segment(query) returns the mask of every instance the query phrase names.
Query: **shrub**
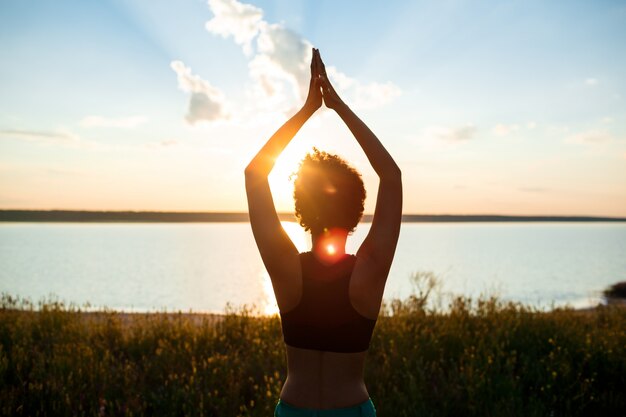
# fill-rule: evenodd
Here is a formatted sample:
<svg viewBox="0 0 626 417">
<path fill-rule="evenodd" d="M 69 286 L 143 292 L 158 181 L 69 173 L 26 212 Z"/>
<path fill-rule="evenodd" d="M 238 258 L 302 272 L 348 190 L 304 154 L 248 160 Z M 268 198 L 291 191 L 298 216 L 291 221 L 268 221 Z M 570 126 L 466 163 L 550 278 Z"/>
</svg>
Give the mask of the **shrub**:
<svg viewBox="0 0 626 417">
<path fill-rule="evenodd" d="M 221 316 L 172 313 L 126 314 L 110 311 L 86 313 L 58 302 L 43 303 L 36 309 L 30 303 L 3 296 L 0 309 L 0 415 L 150 415 L 271 416 L 286 375 L 285 354 L 278 317 L 257 317 L 249 309 L 231 310 Z M 446 311 L 427 311 L 417 295 L 414 300 L 395 301 L 380 318 L 373 337 L 366 367 L 366 383 L 380 416 L 562 416 L 621 415 L 626 406 L 624 391 L 626 370 L 626 309 L 602 307 L 588 313 L 565 309 L 542 312 L 494 299 L 485 300 L 455 299 Z"/>
</svg>

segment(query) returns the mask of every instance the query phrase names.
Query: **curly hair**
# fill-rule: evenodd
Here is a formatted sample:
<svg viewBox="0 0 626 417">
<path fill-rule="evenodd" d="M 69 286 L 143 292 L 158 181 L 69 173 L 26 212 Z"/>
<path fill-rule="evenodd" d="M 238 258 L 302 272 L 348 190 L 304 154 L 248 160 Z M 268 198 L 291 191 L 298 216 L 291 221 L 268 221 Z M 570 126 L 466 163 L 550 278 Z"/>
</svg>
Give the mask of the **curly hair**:
<svg viewBox="0 0 626 417">
<path fill-rule="evenodd" d="M 366 193 L 360 173 L 339 156 L 313 148 L 313 152 L 309 153 L 303 158 L 297 171 L 294 185 L 295 215 L 300 225 L 315 234 L 322 232 L 326 229 L 339 228 L 352 232 L 362 217 Z"/>
</svg>

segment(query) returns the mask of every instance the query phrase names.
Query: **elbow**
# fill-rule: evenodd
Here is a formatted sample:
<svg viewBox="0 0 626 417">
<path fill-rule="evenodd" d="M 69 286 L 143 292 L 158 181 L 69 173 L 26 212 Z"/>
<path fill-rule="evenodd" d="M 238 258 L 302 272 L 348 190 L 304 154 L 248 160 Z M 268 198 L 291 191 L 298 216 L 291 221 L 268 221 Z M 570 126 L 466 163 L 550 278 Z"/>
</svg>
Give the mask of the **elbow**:
<svg viewBox="0 0 626 417">
<path fill-rule="evenodd" d="M 255 158 L 248 164 L 244 171 L 245 178 L 252 178 L 267 177 L 272 169 L 273 168 L 263 161 Z"/>
<path fill-rule="evenodd" d="M 259 177 L 258 176 L 253 168 L 249 166 L 247 166 L 244 171 L 244 175 L 246 187 L 250 186 L 256 182 L 258 182 L 254 180 Z"/>
<path fill-rule="evenodd" d="M 386 170 L 384 174 L 379 177 L 381 186 L 383 186 L 390 190 L 396 190 L 401 193 L 402 191 L 402 177 L 401 170 L 397 167 L 393 169 Z"/>
<path fill-rule="evenodd" d="M 245 178 L 250 178 L 259 176 L 260 172 L 260 171 L 256 165 L 257 164 L 251 163 L 247 165 L 244 171 Z"/>
<path fill-rule="evenodd" d="M 394 165 L 393 176 L 397 178 L 397 179 L 401 181 L 402 175 L 401 170 L 395 163 Z"/>
<path fill-rule="evenodd" d="M 251 164 L 247 166 L 244 170 L 244 174 L 246 186 L 253 186 L 259 184 L 260 182 L 267 181 L 268 173 L 261 169 L 255 164 Z"/>
</svg>

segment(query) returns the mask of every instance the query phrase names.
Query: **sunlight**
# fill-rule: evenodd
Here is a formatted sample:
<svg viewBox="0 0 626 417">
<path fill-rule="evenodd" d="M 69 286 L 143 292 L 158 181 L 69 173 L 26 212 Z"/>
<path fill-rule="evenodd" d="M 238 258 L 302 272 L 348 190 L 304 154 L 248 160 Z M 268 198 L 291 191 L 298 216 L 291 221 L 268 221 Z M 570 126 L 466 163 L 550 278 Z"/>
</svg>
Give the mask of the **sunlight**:
<svg viewBox="0 0 626 417">
<path fill-rule="evenodd" d="M 282 221 L 281 224 L 283 228 L 289 237 L 296 247 L 299 252 L 304 252 L 309 250 L 311 246 L 310 238 L 308 233 L 304 231 L 304 230 L 298 223 L 289 221 Z"/>
<path fill-rule="evenodd" d="M 269 181 L 277 211 L 289 211 L 293 210 L 293 182 L 295 178 L 289 179 L 290 176 L 297 171 L 300 162 L 311 149 L 302 142 L 295 142 L 288 146 L 277 160 L 275 165 L 269 177 Z"/>
<path fill-rule="evenodd" d="M 318 258 L 325 263 L 331 264 L 336 262 L 344 256 L 344 252 L 342 248 L 343 243 L 346 239 L 347 231 L 339 228 L 334 228 L 329 230 L 325 229 L 324 233 L 318 237 L 319 242 L 314 250 Z"/>
<path fill-rule="evenodd" d="M 274 315 L 279 314 L 279 310 L 276 299 L 274 293 L 272 283 L 268 273 L 265 271 L 263 271 L 262 276 L 262 284 L 265 301 L 265 306 L 263 310 L 264 314 L 269 315 Z"/>
</svg>

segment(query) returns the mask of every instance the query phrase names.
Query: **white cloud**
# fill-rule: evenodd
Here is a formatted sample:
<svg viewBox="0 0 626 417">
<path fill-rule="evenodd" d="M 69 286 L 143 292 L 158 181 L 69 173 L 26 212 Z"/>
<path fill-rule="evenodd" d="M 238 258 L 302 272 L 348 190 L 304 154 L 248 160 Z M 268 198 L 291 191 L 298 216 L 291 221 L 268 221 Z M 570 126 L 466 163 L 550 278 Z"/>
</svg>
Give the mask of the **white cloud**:
<svg viewBox="0 0 626 417">
<path fill-rule="evenodd" d="M 51 146 L 75 149 L 83 149 L 91 151 L 124 150 L 130 149 L 127 147 L 118 145 L 114 146 L 84 139 L 72 132 L 64 128 L 47 131 L 38 131 L 15 129 L 0 130 L 0 138 L 2 138 L 25 141 L 44 146 Z"/>
<path fill-rule="evenodd" d="M 165 147 L 177 145 L 179 142 L 178 140 L 174 139 L 167 139 L 159 142 L 159 145 Z"/>
<path fill-rule="evenodd" d="M 55 131 L 38 131 L 14 129 L 7 130 L 0 130 L 0 138 L 14 139 L 45 144 L 61 144 L 70 145 L 78 143 L 81 139 L 79 137 L 71 132 L 64 129 L 58 129 Z"/>
<path fill-rule="evenodd" d="M 594 86 L 598 84 L 598 80 L 595 78 L 588 78 L 585 80 L 585 84 L 589 86 Z"/>
<path fill-rule="evenodd" d="M 241 46 L 244 54 L 249 57 L 248 70 L 252 84 L 248 91 L 253 113 L 288 113 L 301 106 L 307 95 L 310 77 L 311 43 L 300 35 L 281 24 L 271 23 L 263 19 L 263 10 L 255 6 L 234 0 L 208 0 L 208 5 L 214 16 L 204 25 L 210 33 L 234 40 L 236 44 Z M 180 61 L 174 61 L 171 66 L 178 74 L 181 88 L 192 93 L 189 113 L 186 119 L 192 123 L 199 120 L 216 120 L 225 118 L 228 114 L 224 109 L 224 96 L 207 82 L 192 74 L 188 68 Z M 362 83 L 328 65 L 327 70 L 329 77 L 344 100 L 355 108 L 370 108 L 379 106 L 387 103 L 400 94 L 400 89 L 391 82 L 381 83 Z"/>
<path fill-rule="evenodd" d="M 116 152 L 124 152 L 141 150 L 141 146 L 133 145 L 123 145 L 99 142 L 83 138 L 76 134 L 64 128 L 46 131 L 39 131 L 16 129 L 12 129 L 0 130 L 0 139 L 5 139 L 25 141 L 42 146 L 52 146 L 64 148 L 77 149 L 99 152 L 105 152 L 109 151 Z"/>
<path fill-rule="evenodd" d="M 297 36 L 294 32 L 277 25 L 264 25 L 264 30 L 261 31 L 257 40 L 257 52 L 249 62 L 249 75 L 253 81 L 252 96 L 259 110 L 286 112 L 291 111 L 298 103 L 302 103 L 306 97 L 310 75 L 309 69 L 311 50 L 311 45 Z"/>
<path fill-rule="evenodd" d="M 355 106 L 361 108 L 371 108 L 380 106 L 386 104 L 401 94 L 401 90 L 394 84 L 390 82 L 384 83 L 371 83 L 363 85 L 359 83 L 357 85 L 355 95 L 356 99 Z"/>
<path fill-rule="evenodd" d="M 222 119 L 229 119 L 229 115 L 225 98 L 222 92 L 197 75 L 192 74 L 191 69 L 185 66 L 183 62 L 179 61 L 173 61 L 170 65 L 177 75 L 179 88 L 184 91 L 191 93 L 188 112 L 185 119 L 191 124 L 204 121 L 214 121 Z"/>
<path fill-rule="evenodd" d="M 145 123 L 149 119 L 145 116 L 140 115 L 120 118 L 107 118 L 102 116 L 90 115 L 82 119 L 80 123 L 81 126 L 89 128 L 97 127 L 114 128 L 124 128 L 129 129 L 134 128 Z"/>
<path fill-rule="evenodd" d="M 524 187 L 518 187 L 518 190 L 521 191 L 531 193 L 544 193 L 552 191 L 548 188 L 539 186 L 526 186 Z"/>
<path fill-rule="evenodd" d="M 606 143 L 612 141 L 612 136 L 609 132 L 602 130 L 591 130 L 572 135 L 566 138 L 565 142 L 569 143 L 578 144 L 586 144 L 590 145 Z"/>
<path fill-rule="evenodd" d="M 451 127 L 433 126 L 424 129 L 424 137 L 433 138 L 449 142 L 460 142 L 469 140 L 475 137 L 478 130 L 475 126 L 470 124 L 464 126 L 452 128 Z"/>
<path fill-rule="evenodd" d="M 50 175 L 63 177 L 72 176 L 83 176 L 88 175 L 86 171 L 80 170 L 73 170 L 62 168 L 56 168 L 53 167 L 49 168 L 43 168 L 42 170 L 46 175 Z"/>
<path fill-rule="evenodd" d="M 257 41 L 257 52 L 249 64 L 250 75 L 254 82 L 255 96 L 264 100 L 263 107 L 280 111 L 288 111 L 299 103 L 303 102 L 307 95 L 310 77 L 311 43 L 304 39 L 294 32 L 280 25 L 263 22 Z"/>
<path fill-rule="evenodd" d="M 180 146 L 182 143 L 181 141 L 175 138 L 166 139 L 149 142 L 144 144 L 144 148 L 154 150 L 169 148 Z"/>
<path fill-rule="evenodd" d="M 492 132 L 496 135 L 499 136 L 506 136 L 519 130 L 520 126 L 516 124 L 512 124 L 508 125 L 504 124 L 498 124 L 492 128 Z M 534 124 L 533 127 L 534 129 Z"/>
<path fill-rule="evenodd" d="M 374 108 L 386 104 L 401 94 L 401 90 L 394 84 L 390 82 L 382 83 L 375 83 L 363 84 L 358 81 L 347 76 L 332 66 L 326 67 L 328 76 L 335 87 L 342 95 L 347 95 L 350 104 L 356 108 L 364 109 L 365 108 Z"/>
<path fill-rule="evenodd" d="M 272 111 L 289 112 L 304 102 L 308 93 L 310 77 L 310 65 L 312 44 L 296 33 L 280 25 L 274 24 L 263 24 L 257 39 L 257 52 L 251 60 L 249 64 L 250 75 L 254 82 L 253 92 L 256 99 L 261 100 L 260 107 Z M 340 71 L 336 67 L 328 65 L 326 69 L 329 78 L 343 98 L 353 107 L 359 109 L 376 107 L 387 103 L 400 94 L 400 89 L 391 82 L 364 84 Z"/>
<path fill-rule="evenodd" d="M 246 54 L 251 54 L 251 42 L 258 33 L 263 22 L 262 18 L 263 14 L 262 10 L 252 5 L 241 3 L 235 0 L 209 0 L 208 3 L 210 8 L 214 14 L 213 18 L 207 22 L 205 26 L 208 31 L 226 38 L 233 37 L 235 42 L 243 47 Z"/>
</svg>

